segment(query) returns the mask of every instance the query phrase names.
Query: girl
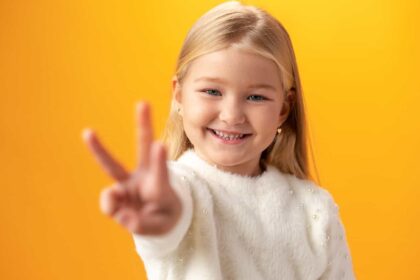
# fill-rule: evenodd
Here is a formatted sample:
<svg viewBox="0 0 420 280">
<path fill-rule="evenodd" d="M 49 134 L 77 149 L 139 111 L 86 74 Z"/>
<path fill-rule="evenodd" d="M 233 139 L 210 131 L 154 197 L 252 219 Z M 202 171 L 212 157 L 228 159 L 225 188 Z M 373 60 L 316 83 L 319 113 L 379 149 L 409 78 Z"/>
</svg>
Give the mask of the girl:
<svg viewBox="0 0 420 280">
<path fill-rule="evenodd" d="M 354 279 L 353 267 L 344 229 L 335 201 L 328 191 L 314 183 L 309 176 L 306 144 L 307 138 L 302 91 L 296 61 L 288 33 L 278 21 L 262 9 L 233 1 L 220 4 L 203 15 L 190 30 L 182 48 L 173 80 L 173 97 L 172 106 L 164 137 L 165 145 L 153 139 L 149 104 L 141 102 L 137 105 L 138 137 L 137 168 L 130 172 L 117 162 L 103 146 L 92 130 L 86 129 L 83 134 L 86 143 L 102 167 L 117 182 L 101 193 L 100 205 L 103 212 L 113 218 L 132 233 L 137 252 L 144 262 L 149 279 L 334 279 Z"/>
</svg>

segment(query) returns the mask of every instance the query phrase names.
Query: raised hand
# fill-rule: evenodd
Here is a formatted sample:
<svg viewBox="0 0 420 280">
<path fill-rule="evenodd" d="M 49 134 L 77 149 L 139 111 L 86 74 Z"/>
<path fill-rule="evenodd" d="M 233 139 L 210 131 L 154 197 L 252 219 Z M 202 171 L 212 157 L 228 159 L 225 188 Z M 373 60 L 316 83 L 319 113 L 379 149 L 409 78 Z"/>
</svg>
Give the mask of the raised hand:
<svg viewBox="0 0 420 280">
<path fill-rule="evenodd" d="M 82 135 L 85 142 L 99 164 L 109 176 L 117 182 L 102 191 L 100 197 L 100 208 L 103 213 L 113 218 L 120 224 L 131 232 L 144 235 L 158 235 L 166 233 L 175 226 L 181 214 L 182 209 L 180 199 L 170 185 L 166 161 L 166 150 L 163 144 L 158 142 L 153 142 L 153 135 L 149 105 L 143 102 L 136 105 L 136 120 L 138 124 L 137 137 L 137 166 L 134 171 L 128 172 L 106 149 L 101 143 L 97 135 L 90 129 L 85 129 Z"/>
</svg>

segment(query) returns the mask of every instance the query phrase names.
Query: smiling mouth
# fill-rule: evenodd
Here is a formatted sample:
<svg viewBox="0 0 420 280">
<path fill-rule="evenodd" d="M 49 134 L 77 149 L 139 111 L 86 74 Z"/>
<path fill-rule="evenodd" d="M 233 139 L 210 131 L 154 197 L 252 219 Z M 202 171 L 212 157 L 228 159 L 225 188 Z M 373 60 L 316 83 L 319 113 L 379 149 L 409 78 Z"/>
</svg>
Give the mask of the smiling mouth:
<svg viewBox="0 0 420 280">
<path fill-rule="evenodd" d="M 212 134 L 221 139 L 228 141 L 241 140 L 253 134 L 232 134 L 226 133 L 216 130 L 209 128 L 207 128 Z"/>
</svg>

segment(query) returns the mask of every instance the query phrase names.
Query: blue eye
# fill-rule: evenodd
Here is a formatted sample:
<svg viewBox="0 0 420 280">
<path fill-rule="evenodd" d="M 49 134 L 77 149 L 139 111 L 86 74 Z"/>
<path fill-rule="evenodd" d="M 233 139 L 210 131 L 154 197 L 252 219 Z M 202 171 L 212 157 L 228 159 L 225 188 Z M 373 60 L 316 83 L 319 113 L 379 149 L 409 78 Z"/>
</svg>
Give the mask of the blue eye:
<svg viewBox="0 0 420 280">
<path fill-rule="evenodd" d="M 249 98 L 254 101 L 262 101 L 267 99 L 263 96 L 259 95 L 251 95 Z M 257 97 L 255 98 L 251 98 L 252 97 Z"/>
<path fill-rule="evenodd" d="M 221 95 L 219 90 L 215 89 L 205 89 L 200 92 L 208 93 L 206 94 L 212 96 L 217 96 Z M 248 100 L 260 102 L 268 99 L 263 96 L 259 95 L 250 95 L 248 98 L 250 99 Z"/>
<path fill-rule="evenodd" d="M 209 94 L 210 95 L 216 95 L 214 94 L 213 93 L 216 92 L 216 93 L 219 92 L 218 90 L 214 89 L 206 89 L 201 92 L 205 92 Z M 212 93 L 208 93 L 210 92 L 214 92 Z"/>
</svg>

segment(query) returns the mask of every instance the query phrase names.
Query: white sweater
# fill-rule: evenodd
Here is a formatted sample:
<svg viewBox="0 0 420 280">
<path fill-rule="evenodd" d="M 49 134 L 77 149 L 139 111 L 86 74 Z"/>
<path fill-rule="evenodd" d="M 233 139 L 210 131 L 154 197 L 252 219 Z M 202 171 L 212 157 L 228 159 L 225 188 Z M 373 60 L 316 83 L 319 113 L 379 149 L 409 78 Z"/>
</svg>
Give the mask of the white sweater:
<svg viewBox="0 0 420 280">
<path fill-rule="evenodd" d="M 218 169 L 202 159 L 192 150 L 188 150 L 176 161 L 167 161 L 171 185 L 180 197 L 183 207 L 182 216 L 177 224 L 170 232 L 160 236 L 153 236 L 133 234 L 133 239 L 137 252 L 143 261 L 149 280 L 173 279 L 202 280 L 236 279 L 240 280 L 281 279 L 300 279 L 304 280 L 319 279 L 355 279 L 350 252 L 347 244 L 345 232 L 339 213 L 338 207 L 330 193 L 309 180 L 303 180 L 291 175 L 283 173 L 273 166 L 269 165 L 264 173 L 256 177 L 243 176 Z"/>
</svg>

